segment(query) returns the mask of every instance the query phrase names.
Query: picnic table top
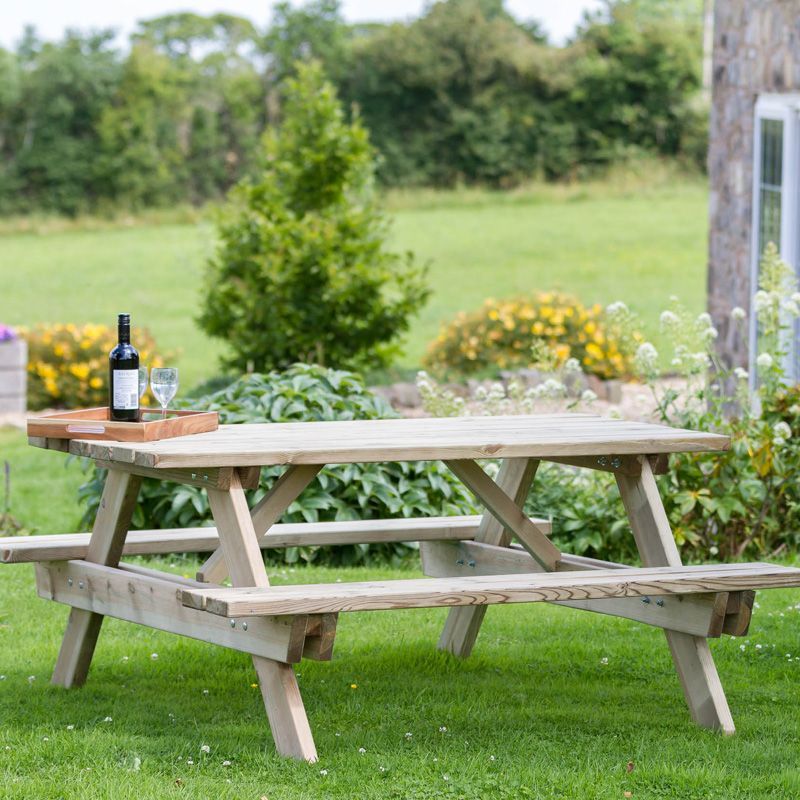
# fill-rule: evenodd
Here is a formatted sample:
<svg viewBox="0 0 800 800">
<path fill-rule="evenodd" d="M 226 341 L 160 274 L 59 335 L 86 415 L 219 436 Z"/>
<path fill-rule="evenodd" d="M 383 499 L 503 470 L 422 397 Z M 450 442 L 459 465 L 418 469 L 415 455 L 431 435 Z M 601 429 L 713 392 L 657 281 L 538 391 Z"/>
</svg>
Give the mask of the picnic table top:
<svg viewBox="0 0 800 800">
<path fill-rule="evenodd" d="M 599 455 L 621 455 L 728 450 L 731 441 L 726 436 L 647 423 L 606 418 L 590 414 L 560 413 L 556 414 L 316 422 L 222 425 L 216 431 L 148 443 L 133 443 L 73 440 L 68 449 L 74 454 L 105 460 L 158 468 L 175 468 L 277 465 L 513 457 L 570 458 Z"/>
</svg>

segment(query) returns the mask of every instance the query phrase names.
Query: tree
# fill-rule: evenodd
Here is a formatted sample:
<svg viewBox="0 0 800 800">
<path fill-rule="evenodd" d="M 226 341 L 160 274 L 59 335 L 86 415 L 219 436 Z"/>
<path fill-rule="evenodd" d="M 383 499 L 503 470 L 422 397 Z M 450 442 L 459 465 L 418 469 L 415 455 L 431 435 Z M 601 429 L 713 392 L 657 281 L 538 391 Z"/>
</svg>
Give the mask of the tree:
<svg viewBox="0 0 800 800">
<path fill-rule="evenodd" d="M 282 126 L 265 137 L 263 173 L 256 180 L 242 182 L 232 193 L 230 206 L 219 227 L 220 246 L 208 269 L 199 324 L 209 335 L 225 339 L 231 348 L 224 365 L 236 369 L 266 371 L 300 361 L 339 367 L 371 367 L 386 364 L 397 349 L 397 340 L 428 295 L 423 270 L 416 266 L 410 253 L 402 256 L 386 250 L 387 223 L 374 194 L 375 156 L 364 129 L 357 118 L 348 123 L 332 85 L 326 81 L 319 63 L 297 64 L 297 78 L 288 80 Z"/>
<path fill-rule="evenodd" d="M 112 48 L 113 34 L 109 31 L 86 34 L 68 30 L 61 42 L 41 44 L 30 30 L 20 49 L 21 74 L 17 108 L 8 110 L 12 120 L 5 144 L 13 151 L 13 165 L 21 196 L 16 200 L 21 209 L 40 208 L 74 214 L 91 207 L 103 189 L 98 174 L 96 157 L 99 147 L 97 129 L 98 121 L 110 101 L 119 77 L 118 53 Z"/>
</svg>

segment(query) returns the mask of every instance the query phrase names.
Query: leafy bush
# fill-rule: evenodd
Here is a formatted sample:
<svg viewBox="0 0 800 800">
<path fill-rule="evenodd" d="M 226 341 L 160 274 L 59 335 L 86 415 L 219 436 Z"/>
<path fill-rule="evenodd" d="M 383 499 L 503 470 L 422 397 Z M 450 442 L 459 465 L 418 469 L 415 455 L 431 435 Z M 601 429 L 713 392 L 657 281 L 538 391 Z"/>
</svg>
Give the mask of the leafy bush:
<svg viewBox="0 0 800 800">
<path fill-rule="evenodd" d="M 88 407 L 108 405 L 108 354 L 117 342 L 117 330 L 106 326 L 93 324 L 76 325 L 70 324 L 38 325 L 22 332 L 28 344 L 29 353 L 28 372 L 28 407 L 35 410 L 51 407 Z M 134 336 L 135 345 L 139 351 L 141 364 L 156 367 L 163 365 L 163 358 L 157 354 L 155 341 L 146 329 L 136 329 Z M 141 401 L 146 405 L 149 399 L 146 395 Z"/>
<path fill-rule="evenodd" d="M 428 349 L 425 360 L 427 366 L 438 371 L 452 371 L 465 375 L 501 369 L 531 367 L 543 346 L 552 351 L 558 364 L 563 364 L 570 358 L 577 359 L 585 371 L 603 378 L 623 377 L 631 373 L 630 351 L 622 345 L 627 339 L 622 333 L 609 324 L 600 305 L 586 307 L 571 296 L 557 292 L 540 292 L 532 296 L 498 301 L 493 299 L 487 300 L 479 311 L 469 314 L 461 313 L 444 328 Z"/>
<path fill-rule="evenodd" d="M 476 513 L 471 495 L 440 462 L 389 463 L 328 465 L 287 511 L 282 522 L 307 522 Z M 353 373 L 297 364 L 282 373 L 251 374 L 220 391 L 191 402 L 194 407 L 218 411 L 223 424 L 392 418 L 398 416 L 385 401 L 367 390 L 361 378 Z M 205 490 L 145 479 L 133 521 L 134 528 L 181 527 L 212 524 Z M 298 560 L 350 564 L 379 560 L 400 561 L 417 548 L 415 544 L 387 543 L 355 545 L 293 548 L 269 551 L 271 556 L 291 563 Z M 92 475 L 80 491 L 81 500 L 86 504 L 85 524 L 93 519 L 102 489 L 105 471 L 94 469 Z M 282 467 L 263 467 L 260 488 L 248 494 L 251 505 L 259 500 L 282 472 Z"/>
<path fill-rule="evenodd" d="M 338 367 L 385 365 L 396 350 L 397 337 L 408 328 L 409 320 L 428 296 L 423 271 L 415 266 L 411 253 L 402 256 L 386 251 L 387 224 L 374 196 L 374 156 L 367 133 L 358 120 L 348 123 L 331 84 L 326 82 L 318 65 L 300 65 L 298 78 L 289 82 L 282 124 L 278 132 L 266 137 L 264 171 L 256 182 L 242 182 L 232 194 L 232 203 L 221 226 L 219 250 L 209 265 L 200 324 L 209 335 L 221 338 L 231 347 L 225 364 L 239 371 L 284 368 L 295 361 L 312 362 Z"/>
</svg>

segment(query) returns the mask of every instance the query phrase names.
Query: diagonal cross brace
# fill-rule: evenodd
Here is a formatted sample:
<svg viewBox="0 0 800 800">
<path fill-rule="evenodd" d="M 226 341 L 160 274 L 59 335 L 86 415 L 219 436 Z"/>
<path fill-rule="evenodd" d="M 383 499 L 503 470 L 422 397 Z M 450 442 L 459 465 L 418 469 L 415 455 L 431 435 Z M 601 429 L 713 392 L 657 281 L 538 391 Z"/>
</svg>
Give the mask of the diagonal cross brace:
<svg viewBox="0 0 800 800">
<path fill-rule="evenodd" d="M 475 461 L 458 459 L 445 462 L 452 472 L 471 490 L 487 509 L 507 530 L 512 531 L 532 557 L 547 571 L 553 571 L 560 560 L 561 555 L 559 550 L 525 514 L 509 495 L 494 482 Z"/>
</svg>

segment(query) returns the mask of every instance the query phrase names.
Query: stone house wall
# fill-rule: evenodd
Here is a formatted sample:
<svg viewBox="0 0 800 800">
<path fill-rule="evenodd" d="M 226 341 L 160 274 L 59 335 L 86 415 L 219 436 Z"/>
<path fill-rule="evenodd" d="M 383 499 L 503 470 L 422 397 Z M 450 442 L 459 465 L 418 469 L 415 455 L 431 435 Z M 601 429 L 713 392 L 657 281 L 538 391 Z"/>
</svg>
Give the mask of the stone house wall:
<svg viewBox="0 0 800 800">
<path fill-rule="evenodd" d="M 720 352 L 729 364 L 747 366 L 748 342 L 730 322 L 730 310 L 737 305 L 749 310 L 752 288 L 750 284 L 751 235 L 752 231 L 753 126 L 754 106 L 760 93 L 800 91 L 800 0 L 716 0 L 714 18 L 713 73 L 708 166 L 710 183 L 710 218 L 708 292 L 708 306 L 719 332 L 718 344 Z"/>
</svg>

